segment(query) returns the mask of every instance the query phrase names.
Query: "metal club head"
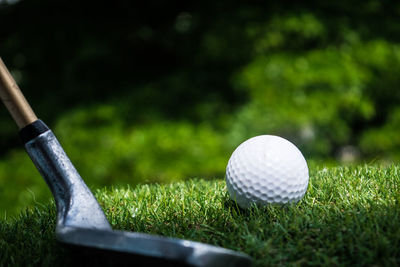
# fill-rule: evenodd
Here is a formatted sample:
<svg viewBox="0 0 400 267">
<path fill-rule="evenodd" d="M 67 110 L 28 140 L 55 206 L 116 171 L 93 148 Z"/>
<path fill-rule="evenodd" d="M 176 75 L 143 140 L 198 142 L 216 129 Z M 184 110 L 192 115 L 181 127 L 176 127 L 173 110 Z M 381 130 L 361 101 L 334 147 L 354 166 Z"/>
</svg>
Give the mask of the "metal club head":
<svg viewBox="0 0 400 267">
<path fill-rule="evenodd" d="M 25 144 L 25 148 L 37 168 L 46 181 L 54 196 L 57 210 L 56 237 L 58 241 L 71 246 L 88 249 L 114 253 L 121 259 L 127 258 L 135 260 L 135 264 L 139 263 L 156 262 L 164 265 L 179 266 L 251 266 L 252 260 L 248 255 L 219 247 L 191 241 L 133 232 L 113 231 L 103 211 L 97 201 L 76 170 L 51 130 L 42 122 L 38 120 L 20 130 L 20 135 Z"/>
</svg>

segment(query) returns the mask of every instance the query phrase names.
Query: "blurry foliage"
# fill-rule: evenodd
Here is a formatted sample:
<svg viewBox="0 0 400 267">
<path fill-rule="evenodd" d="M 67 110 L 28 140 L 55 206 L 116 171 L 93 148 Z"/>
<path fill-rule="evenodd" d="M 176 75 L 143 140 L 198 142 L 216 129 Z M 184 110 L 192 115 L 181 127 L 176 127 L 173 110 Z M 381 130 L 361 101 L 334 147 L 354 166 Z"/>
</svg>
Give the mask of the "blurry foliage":
<svg viewBox="0 0 400 267">
<path fill-rule="evenodd" d="M 117 114 L 115 106 L 96 106 L 95 108 L 80 110 L 68 115 L 59 121 L 54 130 L 57 134 L 67 152 L 76 164 L 76 166 L 84 177 L 90 177 L 99 185 L 106 185 L 114 183 L 132 183 L 153 181 L 166 182 L 192 177 L 208 177 L 223 176 L 223 172 L 226 162 L 226 157 L 224 153 L 226 149 L 221 134 L 217 133 L 214 129 L 205 123 L 196 125 L 183 121 L 160 121 L 156 123 L 150 123 L 130 128 L 124 127 L 115 119 Z M 86 131 L 75 131 L 82 125 L 86 125 Z"/>
<path fill-rule="evenodd" d="M 364 134 L 374 123 L 375 115 L 382 112 L 373 97 L 375 88 L 371 88 L 372 79 L 370 73 L 370 68 L 363 59 L 363 53 L 389 52 L 394 51 L 399 55 L 400 46 L 392 46 L 382 42 L 355 45 L 348 48 L 317 50 L 299 54 L 277 54 L 266 56 L 260 56 L 244 69 L 238 83 L 250 93 L 251 99 L 238 114 L 235 124 L 243 129 L 247 135 L 256 133 L 273 132 L 280 135 L 284 135 L 300 144 L 306 153 L 315 157 L 330 157 L 335 154 L 340 147 L 346 145 L 358 145 Z M 393 57 L 380 57 L 380 63 L 372 62 L 374 68 L 379 69 L 386 65 L 387 60 L 393 61 Z M 391 95 L 386 101 L 396 95 Z M 395 59 L 400 63 L 400 58 Z"/>
<path fill-rule="evenodd" d="M 264 134 L 280 135 L 294 142 L 312 162 L 329 162 L 333 160 L 400 161 L 400 89 L 400 1 L 327 1 L 283 2 L 278 1 L 237 3 L 229 1 L 169 2 L 150 1 L 144 2 L 120 1 L 93 4 L 86 0 L 75 7 L 66 1 L 33 0 L 15 2 L 0 2 L 0 23 L 7 26 L 0 29 L 0 54 L 39 116 L 51 126 L 79 171 L 90 186 L 101 186 L 119 183 L 166 182 L 191 177 L 222 177 L 230 154 L 239 143 L 255 135 Z M 13 202 L 16 210 L 36 200 L 43 201 L 49 196 L 48 190 L 23 151 L 15 149 L 19 145 L 15 127 L 5 109 L 0 109 L 0 197 L 0 209 L 13 211 L 9 203 Z"/>
</svg>

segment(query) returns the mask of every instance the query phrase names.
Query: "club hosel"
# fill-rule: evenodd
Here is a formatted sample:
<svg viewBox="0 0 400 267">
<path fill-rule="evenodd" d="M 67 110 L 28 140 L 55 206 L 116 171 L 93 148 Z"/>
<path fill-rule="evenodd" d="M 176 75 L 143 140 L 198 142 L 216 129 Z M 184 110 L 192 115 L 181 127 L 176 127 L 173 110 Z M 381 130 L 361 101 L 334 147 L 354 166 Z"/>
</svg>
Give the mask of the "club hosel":
<svg viewBox="0 0 400 267">
<path fill-rule="evenodd" d="M 27 125 L 19 131 L 19 134 L 20 138 L 24 145 L 28 142 L 37 137 L 43 133 L 50 130 L 48 126 L 42 121 L 39 119 L 32 123 Z"/>
<path fill-rule="evenodd" d="M 102 210 L 97 201 L 78 173 L 55 136 L 49 128 L 42 122 L 42 121 L 38 120 L 20 130 L 20 136 L 30 157 L 49 187 L 55 199 L 57 208 L 57 225 L 62 225 L 86 228 L 111 229 L 111 228 Z"/>
</svg>

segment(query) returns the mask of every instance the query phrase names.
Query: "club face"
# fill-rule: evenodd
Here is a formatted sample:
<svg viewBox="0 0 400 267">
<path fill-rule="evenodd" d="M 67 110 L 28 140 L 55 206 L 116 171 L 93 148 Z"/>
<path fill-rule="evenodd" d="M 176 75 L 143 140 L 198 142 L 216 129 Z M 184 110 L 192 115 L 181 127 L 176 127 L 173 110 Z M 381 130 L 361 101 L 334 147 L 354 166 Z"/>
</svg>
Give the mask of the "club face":
<svg viewBox="0 0 400 267">
<path fill-rule="evenodd" d="M 63 243 L 72 246 L 82 247 L 91 251 L 98 251 L 107 252 L 109 256 L 113 255 L 124 263 L 133 261 L 137 264 L 141 262 L 148 264 L 150 262 L 169 266 L 220 266 L 224 265 L 231 266 L 251 266 L 252 259 L 245 254 L 218 247 L 196 242 L 152 235 L 140 233 L 94 229 L 90 229 L 63 226 L 57 227 L 56 234 L 58 240 Z"/>
</svg>

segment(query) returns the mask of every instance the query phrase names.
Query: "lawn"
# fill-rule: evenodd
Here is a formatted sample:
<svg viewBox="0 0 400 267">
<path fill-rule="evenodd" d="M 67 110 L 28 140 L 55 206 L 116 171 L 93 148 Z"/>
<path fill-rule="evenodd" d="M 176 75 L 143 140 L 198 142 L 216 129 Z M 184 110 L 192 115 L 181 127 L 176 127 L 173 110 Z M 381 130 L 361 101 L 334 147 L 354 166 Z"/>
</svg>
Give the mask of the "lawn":
<svg viewBox="0 0 400 267">
<path fill-rule="evenodd" d="M 382 167 L 364 165 L 351 167 L 321 168 L 311 169 L 309 188 L 304 198 L 298 204 L 282 207 L 253 208 L 249 210 L 241 210 L 228 198 L 224 179 L 211 180 L 195 179 L 163 185 L 140 185 L 134 188 L 125 187 L 98 189 L 95 194 L 104 209 L 113 228 L 190 239 L 245 252 L 253 257 L 257 266 L 328 265 L 358 266 L 375 265 L 400 265 L 400 168 L 396 166 Z M 0 222 L 0 266 L 25 266 L 30 265 L 55 266 L 76 264 L 74 257 L 74 252 L 62 247 L 54 240 L 55 206 L 53 202 L 43 206 L 38 204 L 36 208 L 27 210 L 11 220 Z"/>
</svg>

